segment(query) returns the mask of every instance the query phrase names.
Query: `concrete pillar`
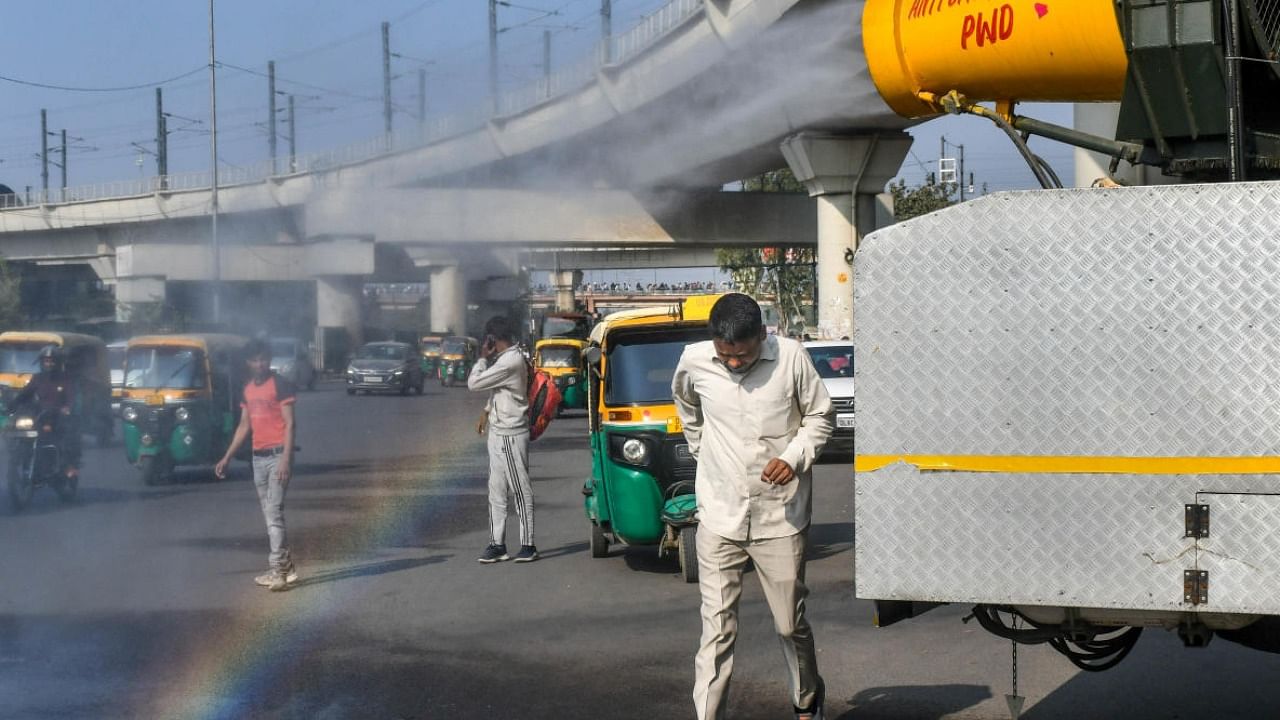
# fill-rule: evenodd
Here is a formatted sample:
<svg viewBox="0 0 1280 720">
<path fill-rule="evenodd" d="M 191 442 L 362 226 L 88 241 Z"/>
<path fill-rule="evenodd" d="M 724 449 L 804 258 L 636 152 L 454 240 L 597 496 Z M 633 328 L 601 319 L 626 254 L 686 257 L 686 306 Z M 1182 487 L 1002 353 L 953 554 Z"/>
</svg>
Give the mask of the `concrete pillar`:
<svg viewBox="0 0 1280 720">
<path fill-rule="evenodd" d="M 317 335 L 315 339 L 316 351 L 325 369 L 337 369 L 346 360 L 346 356 L 362 344 L 363 319 L 362 310 L 363 303 L 362 278 L 358 276 L 316 276 L 316 301 Z"/>
<path fill-rule="evenodd" d="M 817 200 L 818 225 L 817 276 L 817 317 L 819 331 L 824 338 L 853 337 L 853 256 L 860 238 L 875 229 L 877 222 L 877 195 L 882 193 L 887 182 L 897 174 L 912 142 L 906 132 L 861 136 L 845 136 L 806 132 L 790 137 L 782 143 L 781 150 L 795 176 Z"/>
<path fill-rule="evenodd" d="M 582 279 L 582 272 L 577 270 L 559 270 L 550 272 L 551 283 L 556 294 L 555 306 L 557 311 L 576 311 L 575 289 Z"/>
<path fill-rule="evenodd" d="M 467 330 L 467 295 L 466 280 L 458 266 L 445 266 L 432 269 L 429 285 L 430 299 L 430 325 L 433 330 L 450 332 L 456 334 L 465 334 Z"/>
<path fill-rule="evenodd" d="M 118 277 L 115 284 L 116 318 L 118 322 L 129 322 L 134 311 L 142 304 L 163 303 L 166 299 L 166 281 L 164 277 L 142 276 Z"/>
</svg>

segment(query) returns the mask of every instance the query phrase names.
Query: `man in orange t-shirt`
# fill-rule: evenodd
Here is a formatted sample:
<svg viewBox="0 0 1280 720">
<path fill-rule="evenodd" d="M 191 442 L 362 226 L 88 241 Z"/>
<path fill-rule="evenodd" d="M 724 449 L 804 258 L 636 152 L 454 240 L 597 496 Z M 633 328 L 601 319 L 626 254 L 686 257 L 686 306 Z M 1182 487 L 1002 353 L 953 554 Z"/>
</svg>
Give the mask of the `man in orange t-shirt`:
<svg viewBox="0 0 1280 720">
<path fill-rule="evenodd" d="M 228 463 L 252 431 L 254 479 L 267 527 L 270 546 L 268 573 L 255 577 L 255 582 L 274 591 L 284 591 L 297 581 L 297 575 L 288 546 L 283 512 L 285 494 L 291 475 L 295 433 L 294 412 L 296 392 L 292 384 L 270 370 L 270 348 L 264 340 L 253 340 L 246 348 L 246 359 L 251 379 L 244 387 L 241 405 L 241 417 L 230 446 L 215 468 L 216 476 L 224 478 Z"/>
</svg>

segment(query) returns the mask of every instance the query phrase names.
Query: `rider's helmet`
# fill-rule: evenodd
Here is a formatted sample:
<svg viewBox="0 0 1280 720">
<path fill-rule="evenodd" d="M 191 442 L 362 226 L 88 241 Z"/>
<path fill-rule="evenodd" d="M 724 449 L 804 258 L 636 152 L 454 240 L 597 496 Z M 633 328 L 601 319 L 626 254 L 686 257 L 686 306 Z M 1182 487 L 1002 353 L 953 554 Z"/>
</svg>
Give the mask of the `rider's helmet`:
<svg viewBox="0 0 1280 720">
<path fill-rule="evenodd" d="M 46 366 L 45 359 L 50 360 L 53 367 L 61 366 L 63 355 L 61 349 L 55 345 L 50 344 L 43 347 L 40 351 L 38 356 L 40 360 L 42 368 Z"/>
</svg>

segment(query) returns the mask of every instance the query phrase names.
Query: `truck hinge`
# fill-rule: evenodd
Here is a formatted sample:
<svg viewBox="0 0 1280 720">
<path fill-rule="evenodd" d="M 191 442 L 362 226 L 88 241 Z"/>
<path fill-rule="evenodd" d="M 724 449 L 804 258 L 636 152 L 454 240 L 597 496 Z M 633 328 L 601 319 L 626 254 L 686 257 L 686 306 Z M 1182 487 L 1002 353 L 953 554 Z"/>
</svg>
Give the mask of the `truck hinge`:
<svg viewBox="0 0 1280 720">
<path fill-rule="evenodd" d="M 1201 539 L 1209 537 L 1210 519 L 1210 507 L 1206 504 L 1185 504 L 1185 532 L 1184 537 Z"/>
<path fill-rule="evenodd" d="M 1209 581 L 1209 573 L 1205 570 L 1184 570 L 1184 602 L 1191 605 L 1202 605 L 1208 603 Z"/>
</svg>

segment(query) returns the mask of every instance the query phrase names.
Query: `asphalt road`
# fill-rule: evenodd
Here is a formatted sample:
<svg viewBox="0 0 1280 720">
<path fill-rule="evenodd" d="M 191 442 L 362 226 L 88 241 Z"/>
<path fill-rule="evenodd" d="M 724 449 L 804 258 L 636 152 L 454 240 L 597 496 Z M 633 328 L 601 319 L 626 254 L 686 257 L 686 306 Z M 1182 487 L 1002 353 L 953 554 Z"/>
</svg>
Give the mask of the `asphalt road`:
<svg viewBox="0 0 1280 720">
<path fill-rule="evenodd" d="M 583 418 L 559 419 L 531 453 L 541 562 L 483 566 L 474 561 L 486 542 L 485 449 L 473 429 L 483 401 L 461 389 L 430 387 L 426 397 L 351 397 L 328 383 L 299 399 L 301 450 L 286 512 L 302 583 L 288 593 L 269 593 L 251 582 L 265 568 L 266 535 L 246 466 L 227 481 L 213 481 L 207 469 L 183 471 L 173 484 L 147 489 L 125 463 L 122 448 L 88 449 L 79 500 L 66 506 L 44 489 L 23 515 L 0 514 L 0 718 L 630 718 L 691 717 L 692 658 L 699 630 L 696 588 L 682 583 L 672 561 L 659 561 L 651 549 L 615 549 L 608 559 L 590 559 L 579 489 L 588 467 Z M 919 719 L 1008 717 L 1003 695 L 1010 690 L 1010 645 L 960 621 L 968 608 L 950 606 L 882 631 L 870 627 L 871 604 L 852 598 L 852 490 L 846 462 L 819 466 L 811 537 L 810 610 L 828 688 L 828 718 Z M 1028 718 L 1247 718 L 1280 716 L 1280 656 L 1261 654 L 1218 640 L 1202 651 L 1183 650 L 1174 634 L 1148 631 L 1128 660 L 1108 674 L 1080 673 L 1046 646 L 1019 649 L 1019 680 Z M 755 581 L 747 580 L 730 716 L 749 720 L 791 717 L 771 622 Z"/>
</svg>

